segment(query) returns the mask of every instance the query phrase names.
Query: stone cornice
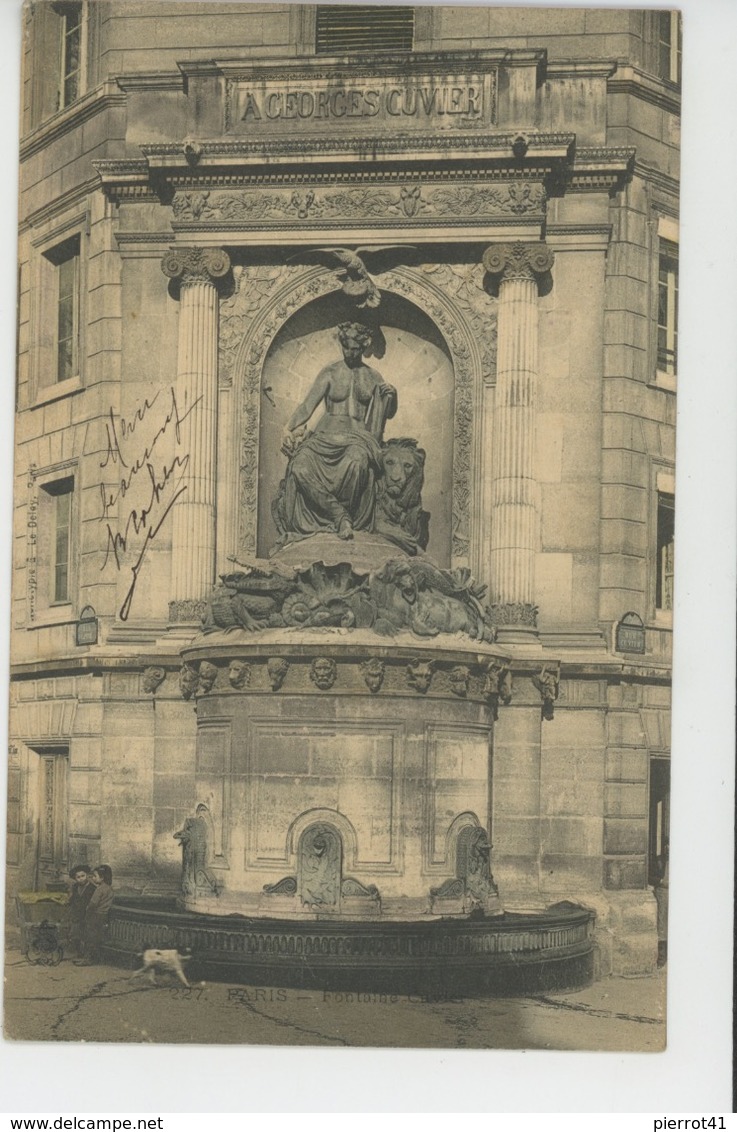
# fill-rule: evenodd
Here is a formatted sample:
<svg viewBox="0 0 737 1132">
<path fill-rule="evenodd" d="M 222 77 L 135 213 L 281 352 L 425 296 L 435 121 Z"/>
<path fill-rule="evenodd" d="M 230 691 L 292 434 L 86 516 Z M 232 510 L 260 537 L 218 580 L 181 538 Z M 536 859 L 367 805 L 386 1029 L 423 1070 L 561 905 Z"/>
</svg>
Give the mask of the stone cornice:
<svg viewBox="0 0 737 1132">
<path fill-rule="evenodd" d="M 548 62 L 546 66 L 546 78 L 561 78 L 568 77 L 581 78 L 586 77 L 609 78 L 617 72 L 618 64 L 612 60 L 593 61 L 589 60 L 557 60 Z"/>
<path fill-rule="evenodd" d="M 168 201 L 177 193 L 208 193 L 217 189 L 262 189 L 302 185 L 315 189 L 334 184 L 437 183 L 472 180 L 543 183 L 553 195 L 568 191 L 618 191 L 629 180 L 633 169 L 635 150 L 629 147 L 576 147 L 574 133 L 503 133 L 443 135 L 436 133 L 349 138 L 303 136 L 254 142 L 247 139 L 205 140 L 191 144 L 187 153 L 182 145 L 154 144 L 141 146 L 143 158 L 94 161 L 103 190 L 114 200 L 155 194 Z"/>
<path fill-rule="evenodd" d="M 96 176 L 82 182 L 45 205 L 22 218 L 19 222 L 19 232 L 23 233 L 32 228 L 38 228 L 71 208 L 99 188 L 99 180 Z"/>
<path fill-rule="evenodd" d="M 320 79 L 332 79 L 366 73 L 374 75 L 402 73 L 446 74 L 455 70 L 491 70 L 500 66 L 545 68 L 547 55 L 545 49 L 498 49 L 483 50 L 408 52 L 329 56 L 257 58 L 250 62 L 240 54 L 237 58 L 183 61 L 177 64 L 186 80 L 221 76 L 231 80 L 277 80 L 294 77 Z"/>
<path fill-rule="evenodd" d="M 486 133 L 442 134 L 435 132 L 427 133 L 364 135 L 351 138 L 333 135 L 309 136 L 305 135 L 250 142 L 246 139 L 218 140 L 197 140 L 198 154 L 196 162 L 187 158 L 181 145 L 155 144 L 140 147 L 152 171 L 170 174 L 195 167 L 200 171 L 215 168 L 235 169 L 264 164 L 287 164 L 309 160 L 329 165 L 360 160 L 364 168 L 368 157 L 375 167 L 383 159 L 409 164 L 413 162 L 472 160 L 482 162 L 509 163 L 510 169 L 522 167 L 513 146 L 520 135 L 515 131 Z M 532 133 L 525 136 L 524 166 L 539 162 L 543 166 L 569 159 L 576 136 L 570 133 Z"/>
<path fill-rule="evenodd" d="M 573 163 L 566 171 L 567 188 L 573 191 L 617 191 L 623 188 L 632 175 L 636 151 L 634 147 L 577 147 Z"/>
<path fill-rule="evenodd" d="M 674 85 L 642 71 L 635 67 L 619 65 L 613 77 L 609 79 L 607 89 L 609 94 L 625 94 L 650 103 L 672 114 L 681 115 L 681 95 Z"/>
<path fill-rule="evenodd" d="M 54 115 L 23 138 L 20 143 L 20 159 L 21 163 L 28 159 L 65 134 L 96 115 L 111 108 L 125 104 L 126 96 L 115 80 L 107 80 L 102 85 Z"/>
<path fill-rule="evenodd" d="M 661 192 L 670 196 L 673 202 L 671 215 L 678 216 L 679 182 L 677 178 L 672 177 L 658 169 L 646 163 L 636 160 L 633 166 L 633 173 L 650 183 Z"/>
<path fill-rule="evenodd" d="M 162 72 L 164 71 L 117 76 L 116 81 L 121 90 L 127 92 L 167 91 L 184 93 L 185 89 L 185 81 L 184 76 L 180 71 Z"/>
</svg>

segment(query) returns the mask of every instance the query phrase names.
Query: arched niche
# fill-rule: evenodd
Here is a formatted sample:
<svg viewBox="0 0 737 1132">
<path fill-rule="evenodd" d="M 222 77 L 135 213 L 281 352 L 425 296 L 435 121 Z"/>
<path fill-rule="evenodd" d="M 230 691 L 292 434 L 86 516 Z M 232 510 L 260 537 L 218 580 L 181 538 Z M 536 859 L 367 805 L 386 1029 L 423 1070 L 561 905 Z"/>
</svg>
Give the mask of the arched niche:
<svg viewBox="0 0 737 1132">
<path fill-rule="evenodd" d="M 385 438 L 412 436 L 427 453 L 423 505 L 431 514 L 428 553 L 438 565 L 446 567 L 451 563 L 453 456 L 455 417 L 454 367 L 444 338 L 431 318 L 407 298 L 386 292 L 381 303 L 381 327 L 387 343 L 383 358 L 367 358 L 367 362 L 398 390 L 398 412 L 387 424 Z M 283 429 L 322 368 L 342 356 L 338 342 L 335 295 L 327 294 L 308 302 L 287 319 L 274 338 L 264 361 L 261 386 L 258 455 L 258 481 L 257 556 L 266 558 L 278 538 L 270 508 L 286 468 L 286 458 L 279 449 Z M 313 417 L 313 425 L 324 410 L 320 406 Z"/>
</svg>

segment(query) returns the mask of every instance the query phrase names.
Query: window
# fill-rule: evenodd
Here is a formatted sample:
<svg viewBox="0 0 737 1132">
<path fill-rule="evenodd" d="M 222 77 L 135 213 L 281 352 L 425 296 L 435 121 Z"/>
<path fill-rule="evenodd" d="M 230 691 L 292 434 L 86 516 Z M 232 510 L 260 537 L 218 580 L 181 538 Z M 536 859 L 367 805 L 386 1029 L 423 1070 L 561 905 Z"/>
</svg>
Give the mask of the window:
<svg viewBox="0 0 737 1132">
<path fill-rule="evenodd" d="M 678 245 L 670 240 L 660 238 L 659 242 L 658 273 L 657 338 L 657 369 L 660 373 L 674 377 L 677 371 L 678 303 Z"/>
<path fill-rule="evenodd" d="M 321 54 L 339 54 L 370 51 L 409 51 L 413 48 L 415 8 L 402 6 L 390 6 L 330 5 L 317 7 L 316 36 L 316 53 Z"/>
<path fill-rule="evenodd" d="M 24 123 L 24 132 L 29 127 L 33 130 L 59 112 L 74 105 L 87 92 L 88 76 L 88 30 L 90 7 L 88 0 L 45 0 L 45 2 L 25 5 L 27 25 L 27 39 L 30 55 L 29 63 L 27 119 Z"/>
<path fill-rule="evenodd" d="M 74 491 L 74 477 L 67 477 L 43 485 L 43 491 L 47 498 L 44 502 L 42 517 L 48 521 L 49 539 L 45 541 L 49 551 L 49 601 L 51 605 L 66 604 L 71 601 L 71 545 L 72 510 Z"/>
<path fill-rule="evenodd" d="M 80 237 L 75 235 L 44 254 L 55 269 L 55 340 L 54 381 L 61 382 L 76 377 L 79 372 L 79 323 Z"/>
<path fill-rule="evenodd" d="M 665 11 L 654 14 L 656 18 L 657 46 L 657 67 L 659 77 L 673 83 L 680 84 L 681 78 L 682 35 L 680 13 L 676 11 Z"/>
<path fill-rule="evenodd" d="M 59 108 L 65 107 L 77 100 L 80 95 L 82 86 L 82 44 L 83 22 L 82 3 L 66 3 L 60 7 L 61 23 L 61 56 L 59 102 Z"/>
<path fill-rule="evenodd" d="M 68 623 L 75 620 L 78 553 L 77 529 L 79 520 L 76 496 L 76 464 L 67 462 L 32 475 L 29 487 L 26 571 L 27 587 L 27 625 L 31 629 Z"/>
<path fill-rule="evenodd" d="M 673 494 L 658 490 L 657 497 L 657 535 L 656 558 L 656 587 L 655 602 L 656 610 L 673 610 L 674 523 L 675 501 Z"/>
</svg>

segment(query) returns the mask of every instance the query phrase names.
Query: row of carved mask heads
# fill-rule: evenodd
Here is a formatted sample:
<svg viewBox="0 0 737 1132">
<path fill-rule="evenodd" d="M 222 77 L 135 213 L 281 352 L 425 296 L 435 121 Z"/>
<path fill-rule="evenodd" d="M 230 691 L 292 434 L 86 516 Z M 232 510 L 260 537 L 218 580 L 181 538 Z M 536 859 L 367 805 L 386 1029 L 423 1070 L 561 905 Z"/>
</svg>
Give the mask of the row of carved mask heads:
<svg viewBox="0 0 737 1132">
<path fill-rule="evenodd" d="M 186 662 L 179 671 L 179 687 L 184 698 L 189 699 L 196 694 L 205 694 L 212 691 L 221 669 L 210 661 L 201 661 L 198 667 Z M 499 703 L 508 704 L 512 697 L 512 676 L 508 665 L 502 662 L 491 662 L 484 671 L 483 693 L 492 704 L 495 717 Z M 544 719 L 553 719 L 553 705 L 560 691 L 560 671 L 557 665 L 544 665 L 540 672 L 532 677 L 532 683 L 540 693 Z M 407 665 L 405 670 L 407 685 L 420 694 L 427 694 L 439 664 L 433 660 L 418 660 Z M 309 678 L 318 689 L 326 691 L 332 688 L 337 677 L 337 664 L 331 657 L 316 657 L 310 665 Z M 367 687 L 372 694 L 379 693 L 384 681 L 387 664 L 375 656 L 361 663 L 360 668 Z M 472 673 L 468 665 L 454 665 L 447 673 L 450 691 L 461 699 L 468 695 Z M 251 682 L 251 666 L 247 661 L 235 659 L 229 663 L 227 672 L 229 685 L 237 690 L 247 689 Z M 266 667 L 268 682 L 274 692 L 282 687 L 291 664 L 281 656 L 267 659 Z M 150 666 L 143 671 L 142 690 L 154 696 L 167 675 L 164 666 Z"/>
</svg>

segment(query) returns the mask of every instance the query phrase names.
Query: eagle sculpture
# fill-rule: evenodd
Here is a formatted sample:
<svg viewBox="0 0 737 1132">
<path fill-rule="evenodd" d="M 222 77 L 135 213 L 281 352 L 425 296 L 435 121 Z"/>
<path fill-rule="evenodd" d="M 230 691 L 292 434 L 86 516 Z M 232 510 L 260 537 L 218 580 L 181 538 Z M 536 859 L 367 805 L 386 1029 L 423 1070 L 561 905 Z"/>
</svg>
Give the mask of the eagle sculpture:
<svg viewBox="0 0 737 1132">
<path fill-rule="evenodd" d="M 336 262 L 340 265 L 337 275 L 342 285 L 342 291 L 357 307 L 374 309 L 380 305 L 381 297 L 380 290 L 368 270 L 367 263 L 373 271 L 379 274 L 407 259 L 417 249 L 407 245 L 383 245 L 359 247 L 354 251 L 346 248 L 324 248 L 310 249 L 291 259 L 306 259 L 321 263 L 329 267 L 334 266 Z"/>
</svg>

